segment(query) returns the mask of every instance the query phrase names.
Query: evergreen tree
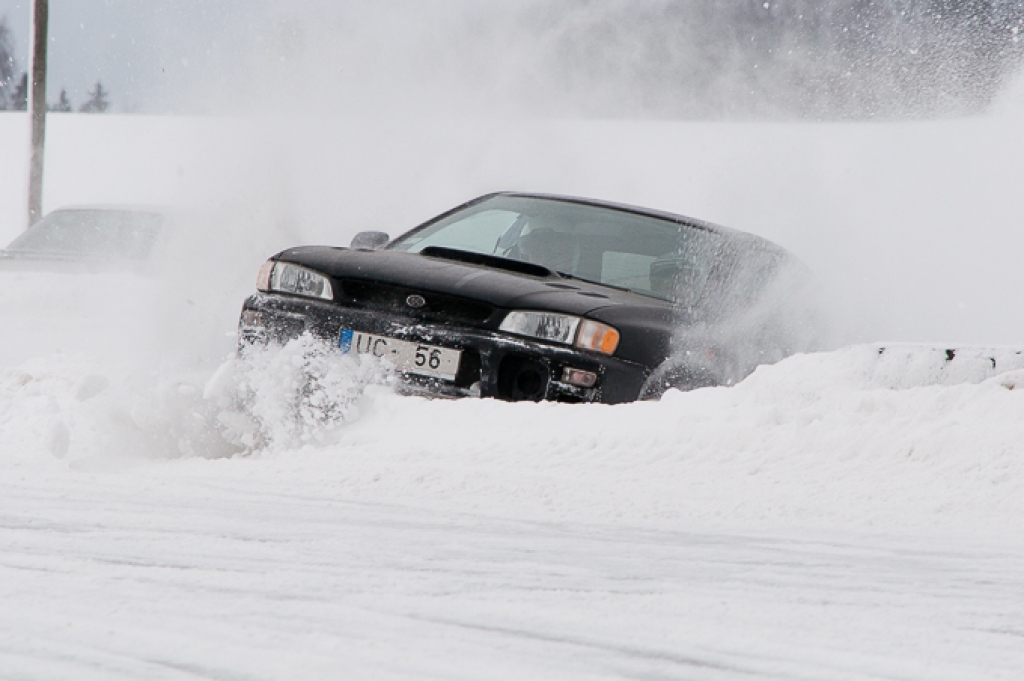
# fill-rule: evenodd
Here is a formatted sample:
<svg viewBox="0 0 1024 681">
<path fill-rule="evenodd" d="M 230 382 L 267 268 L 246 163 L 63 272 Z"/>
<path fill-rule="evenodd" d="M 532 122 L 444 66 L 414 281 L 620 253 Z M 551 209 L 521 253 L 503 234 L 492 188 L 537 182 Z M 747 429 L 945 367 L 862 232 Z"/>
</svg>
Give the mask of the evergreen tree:
<svg viewBox="0 0 1024 681">
<path fill-rule="evenodd" d="M 9 30 L 6 17 L 0 17 L 0 110 L 6 110 L 10 107 L 15 69 L 13 39 Z"/>
<path fill-rule="evenodd" d="M 86 113 L 105 113 L 108 109 L 110 105 L 108 98 L 109 92 L 104 89 L 101 82 L 98 80 L 94 88 L 89 94 L 89 99 L 80 107 L 79 111 Z"/>
<path fill-rule="evenodd" d="M 60 112 L 71 112 L 73 108 L 67 95 L 65 87 L 61 89 L 59 100 L 57 103 L 49 107 L 49 111 Z"/>
<path fill-rule="evenodd" d="M 14 90 L 11 99 L 11 110 L 20 111 L 26 111 L 28 107 L 28 84 L 27 73 L 23 73 L 21 78 Z"/>
</svg>

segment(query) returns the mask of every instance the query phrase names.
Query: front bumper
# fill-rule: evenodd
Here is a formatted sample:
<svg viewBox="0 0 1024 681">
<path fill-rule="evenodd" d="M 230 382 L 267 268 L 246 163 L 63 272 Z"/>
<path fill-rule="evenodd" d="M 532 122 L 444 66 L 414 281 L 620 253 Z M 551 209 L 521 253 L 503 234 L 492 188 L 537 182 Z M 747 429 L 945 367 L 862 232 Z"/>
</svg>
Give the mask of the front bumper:
<svg viewBox="0 0 1024 681">
<path fill-rule="evenodd" d="M 239 342 L 243 345 L 280 344 L 307 333 L 337 348 L 342 328 L 346 328 L 460 350 L 462 354 L 458 373 L 453 381 L 401 374 L 402 384 L 407 391 L 452 396 L 482 396 L 509 400 L 538 399 L 572 402 L 622 403 L 636 400 L 650 371 L 643 365 L 572 348 L 547 344 L 479 328 L 426 322 L 381 311 L 344 307 L 335 303 L 275 294 L 255 294 L 244 302 L 239 327 Z M 599 378 L 593 387 L 581 388 L 560 380 L 567 366 L 595 373 Z"/>
</svg>

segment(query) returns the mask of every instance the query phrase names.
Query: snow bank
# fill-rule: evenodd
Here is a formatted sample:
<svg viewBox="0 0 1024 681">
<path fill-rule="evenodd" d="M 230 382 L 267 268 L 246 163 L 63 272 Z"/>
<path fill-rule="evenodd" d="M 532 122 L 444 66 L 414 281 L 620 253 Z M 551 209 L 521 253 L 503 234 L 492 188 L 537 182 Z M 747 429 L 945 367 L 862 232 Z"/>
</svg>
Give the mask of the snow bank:
<svg viewBox="0 0 1024 681">
<path fill-rule="evenodd" d="M 976 384 L 938 386 L 934 364 L 914 357 L 909 363 L 880 361 L 875 347 L 856 347 L 833 353 L 801 356 L 759 370 L 739 386 L 670 394 L 659 402 L 614 407 L 469 401 L 454 403 L 374 395 L 362 419 L 344 430 L 336 446 L 266 454 L 260 463 L 289 476 L 312 468 L 331 486 L 356 499 L 425 503 L 502 516 L 668 524 L 672 526 L 765 524 L 792 527 L 821 525 L 892 530 L 909 526 L 936 530 L 984 528 L 996 531 L 1018 527 L 1024 492 L 1024 394 L 1014 390 L 1024 379 L 1024 372 L 1009 372 Z"/>
<path fill-rule="evenodd" d="M 210 465 L 201 458 L 232 456 L 231 464 L 203 473 L 218 477 L 251 476 L 356 500 L 414 505 L 508 517 L 630 522 L 674 526 L 739 524 L 892 529 L 911 527 L 935 531 L 1016 528 L 1024 506 L 1024 393 L 1024 359 L 1015 349 L 962 349 L 950 360 L 944 348 L 857 346 L 834 352 L 799 356 L 759 370 L 737 386 L 668 394 L 661 401 L 619 406 L 503 403 L 490 400 L 431 400 L 393 395 L 378 367 L 318 351 L 296 340 L 282 351 L 227 361 L 213 376 L 130 375 L 82 360 L 36 361 L 0 373 L 0 468 L 117 468 L 167 458 L 160 475 L 194 474 Z"/>
</svg>

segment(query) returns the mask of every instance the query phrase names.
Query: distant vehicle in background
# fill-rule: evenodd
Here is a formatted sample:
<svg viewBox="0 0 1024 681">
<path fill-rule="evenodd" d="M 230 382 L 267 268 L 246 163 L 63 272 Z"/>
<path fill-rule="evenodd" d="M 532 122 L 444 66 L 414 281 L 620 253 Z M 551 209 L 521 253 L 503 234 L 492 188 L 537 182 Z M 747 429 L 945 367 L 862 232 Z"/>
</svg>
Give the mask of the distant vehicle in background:
<svg viewBox="0 0 1024 681">
<path fill-rule="evenodd" d="M 76 263 L 99 266 L 123 264 L 141 261 L 149 257 L 168 216 L 164 209 L 151 207 L 109 205 L 86 205 L 64 207 L 51 212 L 11 242 L 0 254 L 0 266 L 9 266 L 19 263 L 30 267 L 58 263 Z"/>
</svg>

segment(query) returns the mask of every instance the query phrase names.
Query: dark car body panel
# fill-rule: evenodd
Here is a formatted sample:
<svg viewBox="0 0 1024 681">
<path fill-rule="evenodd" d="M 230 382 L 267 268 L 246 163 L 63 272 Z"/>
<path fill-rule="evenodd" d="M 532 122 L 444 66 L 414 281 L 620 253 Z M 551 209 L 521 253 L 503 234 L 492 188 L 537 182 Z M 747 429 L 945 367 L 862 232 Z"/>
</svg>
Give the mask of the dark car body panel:
<svg viewBox="0 0 1024 681">
<path fill-rule="evenodd" d="M 318 300 L 281 293 L 258 293 L 245 301 L 239 335 L 244 343 L 280 342 L 307 332 L 335 346 L 343 328 L 462 350 L 462 365 L 454 382 L 405 375 L 408 384 L 437 394 L 490 396 L 506 399 L 523 399 L 509 383 L 508 375 L 527 366 L 545 375 L 545 390 L 527 398 L 614 403 L 632 401 L 644 394 L 648 378 L 672 356 L 678 328 L 712 323 L 724 313 L 717 301 L 743 297 L 735 289 L 736 270 L 753 254 L 766 254 L 765 262 L 790 258 L 782 249 L 760 238 L 688 218 L 592 200 L 508 192 L 500 195 L 570 202 L 652 217 L 724 236 L 702 294 L 687 305 L 553 272 L 548 268 L 523 261 L 429 246 L 420 253 L 397 250 L 371 250 L 326 246 L 306 246 L 285 250 L 271 259 L 311 269 L 330 278 L 333 300 Z M 511 310 L 533 310 L 568 314 L 609 324 L 622 333 L 614 355 L 510 335 L 498 328 Z M 569 385 L 561 380 L 566 367 L 597 373 L 598 382 L 592 389 Z M 458 207 L 408 232 L 404 238 L 495 195 L 487 195 Z M 410 295 L 422 298 L 423 306 L 412 308 L 406 303 Z M 711 372 L 704 377 L 706 383 L 719 382 Z"/>
<path fill-rule="evenodd" d="M 485 302 L 498 307 L 548 310 L 583 315 L 602 307 L 625 304 L 658 306 L 659 300 L 578 280 L 569 280 L 549 272 L 547 276 L 539 277 L 489 267 L 406 252 L 381 250 L 373 251 L 320 246 L 289 249 L 276 256 L 276 260 L 302 265 L 328 275 L 337 280 L 349 279 L 388 283 L 413 289 L 440 292 Z"/>
<path fill-rule="evenodd" d="M 542 398 L 572 401 L 616 403 L 634 401 L 649 373 L 644 365 L 621 358 L 581 352 L 572 348 L 511 336 L 481 327 L 474 328 L 426 318 L 384 313 L 378 309 L 340 308 L 333 303 L 275 294 L 255 294 L 246 300 L 243 307 L 240 335 L 245 344 L 260 344 L 270 341 L 284 341 L 307 332 L 336 347 L 342 328 L 353 328 L 361 331 L 461 350 L 464 354 L 459 374 L 454 382 L 406 376 L 412 386 L 440 395 L 510 398 L 509 392 L 502 389 L 502 369 L 510 360 L 525 359 L 538 362 L 551 378 Z M 583 389 L 558 381 L 562 369 L 570 367 L 596 372 L 602 378 L 597 388 Z"/>
</svg>

